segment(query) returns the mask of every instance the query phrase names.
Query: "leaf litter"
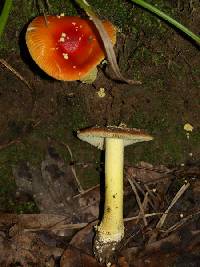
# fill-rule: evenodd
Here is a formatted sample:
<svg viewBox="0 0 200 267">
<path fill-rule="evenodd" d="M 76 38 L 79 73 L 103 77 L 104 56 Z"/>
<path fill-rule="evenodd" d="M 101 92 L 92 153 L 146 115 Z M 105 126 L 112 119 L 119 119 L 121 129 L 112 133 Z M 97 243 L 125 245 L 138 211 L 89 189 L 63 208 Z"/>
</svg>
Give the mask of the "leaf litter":
<svg viewBox="0 0 200 267">
<path fill-rule="evenodd" d="M 79 192 L 79 186 L 70 165 L 68 166 L 53 147 L 49 147 L 48 152 L 40 167 L 34 167 L 27 163 L 23 163 L 13 169 L 13 174 L 16 181 L 18 194 L 28 194 L 33 198 L 38 207 L 40 214 L 0 214 L 0 256 L 1 266 L 11 266 L 16 263 L 20 266 L 59 266 L 63 267 L 82 266 L 101 266 L 93 257 L 92 244 L 95 233 L 94 226 L 99 222 L 100 189 L 98 185 L 84 191 Z M 179 264 L 183 260 L 178 256 L 187 252 L 191 261 L 200 262 L 197 255 L 200 251 L 200 220 L 199 197 L 200 185 L 199 181 L 200 175 L 200 166 L 199 161 L 192 165 L 186 165 L 170 169 L 164 166 L 154 166 L 144 162 L 141 162 L 135 166 L 126 166 L 124 184 L 124 218 L 126 234 L 120 248 L 116 253 L 116 266 L 124 267 L 131 266 L 141 267 L 146 266 L 157 266 L 162 263 L 162 266 L 170 266 L 170 264 Z"/>
</svg>

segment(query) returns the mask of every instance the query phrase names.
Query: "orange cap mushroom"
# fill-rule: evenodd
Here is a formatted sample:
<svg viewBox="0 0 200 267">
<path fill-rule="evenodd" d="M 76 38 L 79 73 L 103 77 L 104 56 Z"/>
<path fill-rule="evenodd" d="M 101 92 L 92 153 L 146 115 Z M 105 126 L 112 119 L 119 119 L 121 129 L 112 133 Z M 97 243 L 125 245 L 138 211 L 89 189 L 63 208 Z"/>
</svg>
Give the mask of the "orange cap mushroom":
<svg viewBox="0 0 200 267">
<path fill-rule="evenodd" d="M 81 80 L 94 70 L 97 65 L 105 58 L 105 50 L 100 36 L 92 21 L 73 16 L 46 16 L 46 20 L 44 16 L 38 16 L 28 26 L 26 34 L 26 42 L 31 55 L 35 62 L 49 75 L 59 80 L 71 81 L 76 80 Z M 110 22 L 106 21 L 103 24 L 110 37 L 113 44 L 114 45 L 116 41 L 116 31 L 114 26 Z"/>
</svg>

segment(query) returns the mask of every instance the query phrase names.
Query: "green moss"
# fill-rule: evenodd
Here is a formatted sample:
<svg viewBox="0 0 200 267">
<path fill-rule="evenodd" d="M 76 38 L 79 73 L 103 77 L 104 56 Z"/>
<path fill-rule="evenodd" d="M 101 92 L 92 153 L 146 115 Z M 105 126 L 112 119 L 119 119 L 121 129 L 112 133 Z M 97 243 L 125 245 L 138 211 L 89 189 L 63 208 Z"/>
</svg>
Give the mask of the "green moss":
<svg viewBox="0 0 200 267">
<path fill-rule="evenodd" d="M 47 11 L 48 15 L 49 14 L 55 15 L 63 13 L 66 15 L 72 16 L 74 15 L 78 15 L 78 8 L 74 1 L 70 1 L 62 0 L 59 1 L 55 0 L 51 0 L 50 3 L 50 5 Z"/>
<path fill-rule="evenodd" d="M 130 1 L 120 1 L 122 0 L 109 1 L 103 2 L 105 1 L 90 0 L 89 2 L 94 8 L 101 17 L 109 19 L 118 27 L 123 30 L 130 29 L 134 32 L 136 29 L 139 31 L 144 28 L 146 33 L 151 34 L 156 32 L 165 33 L 167 28 L 165 23 L 154 15 L 142 8 L 134 4 Z M 150 3 L 165 12 L 172 16 L 175 16 L 175 9 L 172 9 L 170 5 L 165 2 L 167 1 L 160 0 L 155 1 L 150 1 Z"/>
<path fill-rule="evenodd" d="M 158 65 L 163 64 L 164 61 L 165 63 L 165 55 L 162 53 L 151 53 L 151 57 L 152 63 L 156 66 L 160 66 Z"/>
<path fill-rule="evenodd" d="M 26 213 L 26 214 L 31 213 L 38 213 L 39 211 L 36 205 L 33 201 L 29 201 L 27 202 L 14 204 L 14 208 L 15 212 L 19 214 Z"/>
<path fill-rule="evenodd" d="M 119 0 L 111 1 L 104 1 L 92 0 L 88 2 L 93 6 L 93 7 L 99 15 L 100 17 L 108 19 L 114 23 L 117 26 L 122 29 L 128 25 L 130 24 L 130 20 L 132 20 L 134 11 L 132 8 L 134 6 L 130 3 L 132 2 L 127 2 Z"/>
<path fill-rule="evenodd" d="M 157 133 L 161 132 L 167 129 L 169 125 L 169 123 L 168 119 L 164 117 L 164 114 L 161 115 L 163 116 L 155 116 L 157 115 L 151 116 L 153 115 L 149 116 L 148 115 L 145 111 L 145 113 L 140 110 L 138 110 L 134 115 L 133 119 L 131 122 L 131 127 L 147 129 L 146 130 L 152 133 L 156 132 Z"/>
<path fill-rule="evenodd" d="M 77 175 L 80 180 L 81 184 L 85 189 L 88 188 L 89 188 L 99 183 L 100 177 L 98 169 L 98 165 L 96 169 L 95 166 L 91 165 L 86 165 L 83 169 L 83 166 L 77 166 L 76 169 Z M 94 161 L 95 163 L 95 160 Z"/>
<path fill-rule="evenodd" d="M 174 118 L 171 113 L 168 113 L 168 103 L 167 99 L 163 99 L 160 103 L 160 108 L 158 105 L 155 113 L 149 114 L 140 110 L 135 113 L 133 119 L 130 123 L 130 126 L 135 128 L 144 129 L 149 133 L 153 135 L 154 140 L 148 143 L 140 144 L 136 145 L 133 149 L 128 150 L 128 160 L 135 162 L 143 160 L 153 163 L 158 164 L 170 164 L 174 165 L 179 164 L 185 161 L 188 157 L 189 153 L 193 153 L 192 148 L 199 147 L 200 140 L 200 136 L 197 130 L 192 133 L 189 142 L 186 136 L 186 134 L 183 128 L 183 125 L 177 124 L 177 122 Z"/>
<path fill-rule="evenodd" d="M 192 133 L 190 135 L 188 142 L 188 151 L 189 153 L 193 153 L 193 152 L 198 154 L 200 150 L 200 129 L 198 128 L 196 129 L 194 129 Z"/>
</svg>

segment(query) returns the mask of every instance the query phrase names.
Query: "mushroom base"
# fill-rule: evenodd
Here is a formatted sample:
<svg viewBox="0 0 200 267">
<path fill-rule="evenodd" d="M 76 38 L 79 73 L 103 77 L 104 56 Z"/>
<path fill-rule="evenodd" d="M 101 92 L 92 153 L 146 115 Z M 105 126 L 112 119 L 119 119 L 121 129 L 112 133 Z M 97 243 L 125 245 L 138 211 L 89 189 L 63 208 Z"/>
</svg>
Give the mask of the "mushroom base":
<svg viewBox="0 0 200 267">
<path fill-rule="evenodd" d="M 96 258 L 100 263 L 105 264 L 107 265 L 105 266 L 111 266 L 113 263 L 117 262 L 117 252 L 120 246 L 121 240 L 115 241 L 107 240 L 106 242 L 101 239 L 98 234 L 98 231 L 97 233 L 94 240 L 93 249 L 94 254 Z"/>
</svg>

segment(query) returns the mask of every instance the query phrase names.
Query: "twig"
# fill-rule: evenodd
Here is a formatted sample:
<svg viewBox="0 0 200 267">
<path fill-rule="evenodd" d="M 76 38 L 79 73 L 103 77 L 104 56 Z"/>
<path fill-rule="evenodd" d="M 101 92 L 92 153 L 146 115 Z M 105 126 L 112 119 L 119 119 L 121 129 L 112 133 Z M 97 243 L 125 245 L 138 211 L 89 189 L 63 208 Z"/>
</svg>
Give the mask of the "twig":
<svg viewBox="0 0 200 267">
<path fill-rule="evenodd" d="M 98 184 L 94 186 L 87 189 L 80 193 L 73 196 L 72 198 L 75 199 L 85 194 L 86 194 L 91 191 L 101 186 Z"/>
<path fill-rule="evenodd" d="M 7 148 L 7 147 L 12 145 L 15 144 L 20 143 L 20 139 L 15 139 L 17 140 L 13 140 L 5 144 L 0 145 L 0 150 Z"/>
<path fill-rule="evenodd" d="M 149 197 L 148 199 L 149 195 L 149 193 L 147 192 L 146 191 L 144 199 L 142 204 L 143 206 L 144 212 L 147 208 L 147 205 L 149 201 Z"/>
<path fill-rule="evenodd" d="M 0 59 L 0 63 L 3 65 L 9 70 L 18 78 L 30 89 L 32 90 L 32 88 L 28 82 L 29 81 L 27 81 L 23 78 L 19 72 L 18 72 L 3 59 Z"/>
<path fill-rule="evenodd" d="M 154 200 L 155 196 L 149 188 L 148 185 L 144 184 L 144 187 L 152 198 L 153 198 Z"/>
<path fill-rule="evenodd" d="M 138 190 L 145 196 L 145 192 L 141 186 L 136 182 L 135 178 L 129 178 L 127 179 L 131 179 L 131 180 Z M 155 206 L 152 200 L 149 198 L 149 202 L 152 208 L 155 210 Z M 149 192 L 150 192 L 149 188 L 144 184 L 145 189 Z"/>
<path fill-rule="evenodd" d="M 196 212 L 195 214 L 191 214 L 184 218 L 180 221 L 179 221 L 165 231 L 164 230 L 164 234 L 162 236 L 164 237 L 168 235 L 170 233 L 176 230 L 186 223 L 188 221 L 194 217 L 195 216 L 199 215 L 200 213 L 200 211 Z"/>
<path fill-rule="evenodd" d="M 146 189 L 149 194 L 149 195 L 152 199 L 152 202 L 150 198 L 149 197 L 149 202 L 154 210 L 156 209 L 154 203 L 155 203 L 154 200 L 155 199 L 157 198 L 155 196 L 149 188 L 147 184 L 146 186 L 144 183 L 145 190 Z"/>
<path fill-rule="evenodd" d="M 145 192 L 138 182 L 136 182 L 136 180 L 134 178 L 130 180 L 132 181 L 132 182 L 138 190 L 139 191 L 144 195 L 142 196 L 145 196 Z M 129 177 L 128 179 L 130 179 Z"/>
<path fill-rule="evenodd" d="M 89 223 L 79 223 L 75 224 L 65 224 L 61 225 L 57 224 L 60 226 L 55 226 L 48 228 L 40 227 L 42 228 L 32 228 L 24 229 L 24 232 L 33 232 L 45 230 L 64 230 L 79 229 L 86 227 Z"/>
<path fill-rule="evenodd" d="M 73 174 L 76 181 L 79 193 L 83 193 L 84 191 L 84 190 L 77 176 L 76 171 L 74 166 L 72 164 L 71 169 Z M 73 160 L 73 155 L 71 150 L 68 144 L 67 144 L 63 142 L 62 143 L 67 149 L 70 155 L 72 162 Z"/>
<path fill-rule="evenodd" d="M 140 213 L 141 212 L 144 223 L 145 227 L 146 226 L 148 225 L 145 215 L 143 207 L 139 196 L 136 188 L 134 184 L 131 179 L 128 178 L 128 180 L 136 197 L 137 202 L 140 209 Z"/>
<path fill-rule="evenodd" d="M 145 198 L 145 194 L 146 194 L 142 187 L 141 187 L 139 183 L 136 182 L 135 178 L 132 178 L 131 180 L 135 186 L 138 190 L 139 191 L 142 193 Z M 148 200 L 153 209 L 155 210 L 155 206 L 154 205 L 150 198 Z"/>
<path fill-rule="evenodd" d="M 144 199 L 142 205 L 144 212 L 145 213 L 147 207 L 148 201 L 148 193 L 147 191 L 144 197 Z M 140 214 L 141 216 L 141 211 L 139 211 L 138 218 L 137 222 L 135 223 L 138 223 L 139 219 Z M 146 218 L 145 215 L 144 217 Z"/>
<path fill-rule="evenodd" d="M 158 229 L 162 228 L 163 225 L 169 212 L 169 211 L 174 205 L 187 189 L 190 185 L 190 183 L 186 183 L 188 184 L 184 184 L 177 193 L 173 199 L 171 203 L 160 219 L 156 226 L 157 230 Z"/>
<path fill-rule="evenodd" d="M 124 222 L 128 222 L 134 220 L 138 220 L 138 219 L 143 217 L 140 213 L 139 215 L 127 218 L 124 218 Z M 158 212 L 156 213 L 144 214 L 144 217 L 147 218 L 157 216 L 163 215 L 163 213 Z"/>
</svg>

